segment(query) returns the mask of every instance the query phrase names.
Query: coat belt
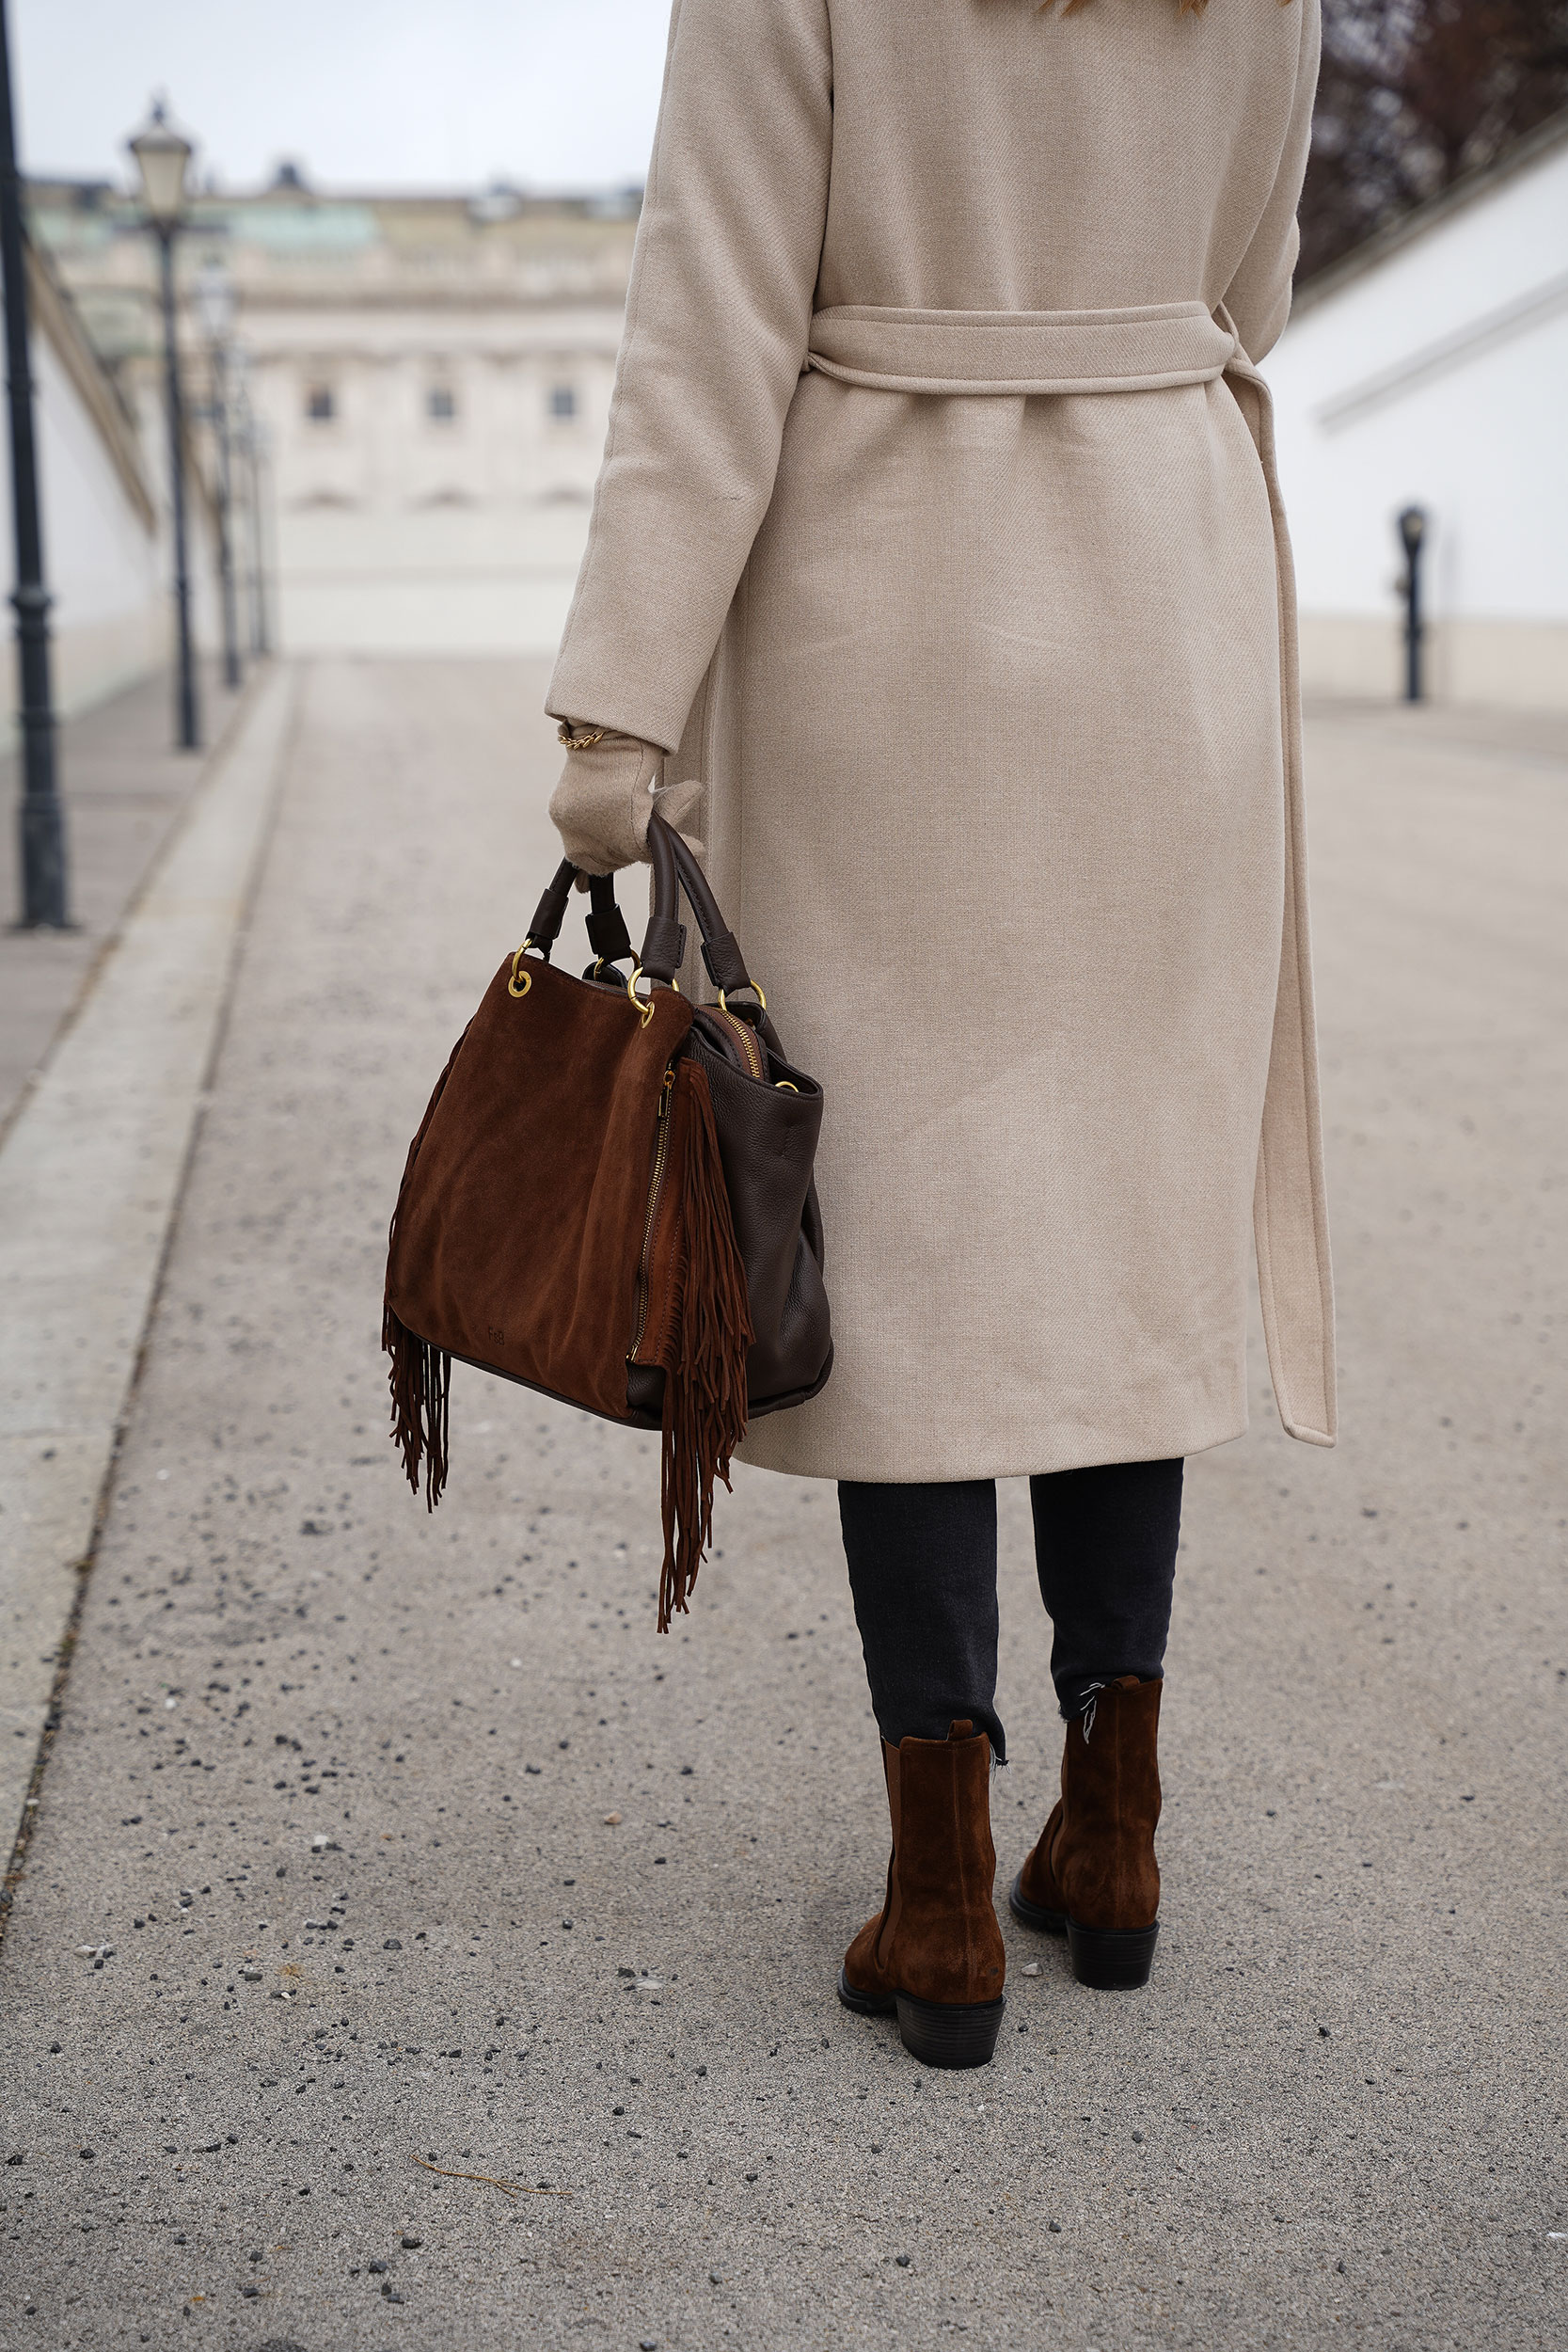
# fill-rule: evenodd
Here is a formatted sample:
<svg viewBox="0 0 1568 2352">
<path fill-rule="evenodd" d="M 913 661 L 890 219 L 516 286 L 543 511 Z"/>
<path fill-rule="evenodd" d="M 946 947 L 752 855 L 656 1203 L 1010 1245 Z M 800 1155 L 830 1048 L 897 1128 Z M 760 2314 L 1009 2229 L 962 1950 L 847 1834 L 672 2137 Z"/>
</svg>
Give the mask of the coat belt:
<svg viewBox="0 0 1568 2352">
<path fill-rule="evenodd" d="M 1337 1423 L 1334 1313 L 1322 1154 L 1315 1025 L 1307 917 L 1297 640 L 1292 562 L 1276 473 L 1271 396 L 1225 313 L 1196 301 L 1112 310 L 1044 311 L 971 311 L 834 305 L 814 314 L 807 368 L 866 389 L 941 396 L 1072 395 L 1157 390 L 1226 379 L 1257 448 L 1269 499 L 1276 558 L 1285 804 L 1285 884 L 1280 961 L 1254 1201 L 1254 1225 L 1262 1314 L 1276 1404 L 1288 1433 L 1311 1443 L 1333 1444 Z"/>
<path fill-rule="evenodd" d="M 1042 311 L 971 311 L 848 306 L 821 309 L 812 319 L 807 365 L 820 373 L 869 389 L 945 395 L 1058 394 L 1163 389 L 1212 380 L 1223 373 L 1238 349 L 1236 337 L 1198 301 L 1117 310 Z"/>
</svg>

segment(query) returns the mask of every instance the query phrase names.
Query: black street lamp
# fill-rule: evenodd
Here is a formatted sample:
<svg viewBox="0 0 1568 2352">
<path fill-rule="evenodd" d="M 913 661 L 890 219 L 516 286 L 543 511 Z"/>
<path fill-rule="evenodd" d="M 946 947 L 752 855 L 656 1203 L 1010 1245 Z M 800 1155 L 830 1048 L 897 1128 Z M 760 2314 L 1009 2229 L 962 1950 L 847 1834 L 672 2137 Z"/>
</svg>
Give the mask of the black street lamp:
<svg viewBox="0 0 1568 2352">
<path fill-rule="evenodd" d="M 186 535 L 183 408 L 177 343 L 174 260 L 174 241 L 183 214 L 185 175 L 194 149 L 168 121 L 162 101 L 154 103 L 149 123 L 127 143 L 138 167 L 148 222 L 159 244 L 174 554 L 178 654 L 177 687 L 177 737 L 181 749 L 199 749 L 199 724 L 190 623 L 190 595 Z"/>
<path fill-rule="evenodd" d="M 270 428 L 261 419 L 252 417 L 249 453 L 255 521 L 255 575 L 257 649 L 261 656 L 270 657 L 273 651 L 273 616 L 275 610 L 271 582 L 277 568 L 269 560 L 270 549 L 276 545 L 272 532 L 273 507 Z"/>
<path fill-rule="evenodd" d="M 224 683 L 231 691 L 242 683 L 233 543 L 229 369 L 230 342 L 236 307 L 232 281 L 223 262 L 214 259 L 205 263 L 198 278 L 196 292 L 198 310 L 208 345 L 212 390 L 211 410 L 218 465 L 218 549 L 224 651 Z"/>
<path fill-rule="evenodd" d="M 236 443 L 243 465 L 247 532 L 247 597 L 251 653 L 258 658 L 266 658 L 271 652 L 266 574 L 265 470 L 268 443 L 266 426 L 256 414 L 250 389 L 251 373 L 248 355 L 242 346 L 236 354 L 237 416 Z"/>
<path fill-rule="evenodd" d="M 26 294 L 26 246 L 15 143 L 8 35 L 4 0 L 0 0 L 0 268 L 3 272 L 15 557 L 14 593 L 24 787 L 19 811 L 22 894 L 19 928 L 66 930 L 69 925 L 65 828 L 55 778 L 49 621 L 50 596 L 44 581 Z"/>
<path fill-rule="evenodd" d="M 1405 570 L 1399 583 L 1404 598 L 1405 700 L 1414 704 L 1423 700 L 1423 660 L 1424 625 L 1420 595 L 1420 564 L 1427 522 L 1426 511 L 1413 504 L 1401 512 L 1396 523 L 1405 558 Z"/>
</svg>

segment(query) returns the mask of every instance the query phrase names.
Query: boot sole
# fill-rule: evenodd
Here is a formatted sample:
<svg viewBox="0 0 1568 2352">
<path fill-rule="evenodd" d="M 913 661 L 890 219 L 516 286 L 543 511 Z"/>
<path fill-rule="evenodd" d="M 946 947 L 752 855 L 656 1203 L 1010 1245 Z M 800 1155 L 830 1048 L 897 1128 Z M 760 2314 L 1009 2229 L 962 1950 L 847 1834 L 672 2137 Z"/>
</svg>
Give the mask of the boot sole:
<svg viewBox="0 0 1568 2352">
<path fill-rule="evenodd" d="M 865 1994 L 851 1984 L 841 1966 L 836 1988 L 841 2004 L 855 2013 L 869 2016 L 897 2015 L 901 2040 L 910 2053 L 925 2065 L 955 2069 L 973 2068 L 991 2062 L 1006 2007 L 1005 1998 L 978 2005 L 941 2004 L 920 2000 L 900 1991 L 886 1994 Z"/>
<path fill-rule="evenodd" d="M 1095 1990 L 1136 1990 L 1148 1982 L 1159 1930 L 1158 1921 L 1144 1929 L 1124 1931 L 1097 1930 L 1082 1926 L 1067 1914 L 1038 1905 L 1023 1895 L 1017 1877 L 1009 1889 L 1009 1908 L 1022 1924 L 1044 1932 L 1066 1935 L 1072 1972 L 1077 1980 Z"/>
</svg>

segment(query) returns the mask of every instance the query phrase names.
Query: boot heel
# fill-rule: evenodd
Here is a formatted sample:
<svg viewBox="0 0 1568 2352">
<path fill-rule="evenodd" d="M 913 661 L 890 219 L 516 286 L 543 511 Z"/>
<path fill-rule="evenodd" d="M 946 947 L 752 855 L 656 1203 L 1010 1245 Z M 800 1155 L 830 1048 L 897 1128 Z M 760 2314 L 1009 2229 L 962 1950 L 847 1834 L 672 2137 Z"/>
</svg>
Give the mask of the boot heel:
<svg viewBox="0 0 1568 2352">
<path fill-rule="evenodd" d="M 1142 1930 L 1119 1931 L 1093 1930 L 1080 1925 L 1069 1917 L 1066 1923 L 1069 1958 L 1075 1979 L 1095 1989 L 1113 1990 L 1135 1989 L 1148 1983 L 1159 1931 L 1158 1922 Z"/>
<path fill-rule="evenodd" d="M 969 2068 L 991 2062 L 1006 2002 L 1003 1998 L 978 2005 L 938 2004 L 923 2001 L 900 1993 L 895 1996 L 900 2033 L 905 2047 L 922 2062 L 932 2067 Z"/>
</svg>

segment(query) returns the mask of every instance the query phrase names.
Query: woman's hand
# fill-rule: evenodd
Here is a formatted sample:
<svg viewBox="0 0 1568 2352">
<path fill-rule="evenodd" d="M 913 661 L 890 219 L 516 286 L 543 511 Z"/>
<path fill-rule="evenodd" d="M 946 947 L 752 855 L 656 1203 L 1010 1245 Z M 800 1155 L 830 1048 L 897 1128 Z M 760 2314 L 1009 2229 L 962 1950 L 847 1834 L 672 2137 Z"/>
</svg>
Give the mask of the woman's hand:
<svg viewBox="0 0 1568 2352">
<path fill-rule="evenodd" d="M 620 732 L 581 727 L 584 741 L 569 744 L 565 765 L 549 804 L 549 814 L 562 837 L 565 855 L 587 874 L 603 875 L 649 858 L 646 834 L 655 807 L 700 856 L 704 844 L 688 830 L 702 799 L 702 783 L 694 779 L 654 791 L 665 756 L 660 749 Z"/>
</svg>

